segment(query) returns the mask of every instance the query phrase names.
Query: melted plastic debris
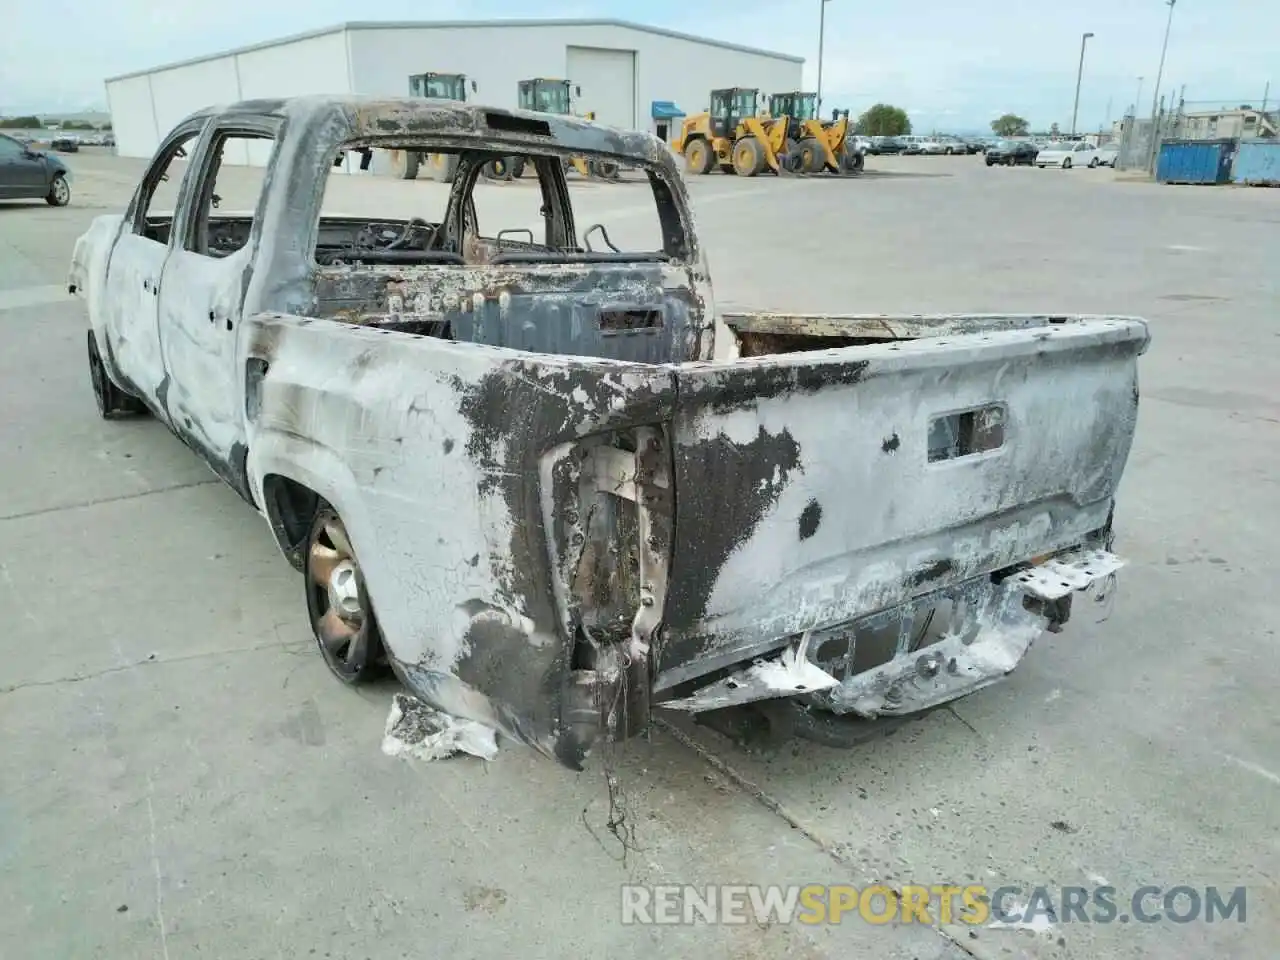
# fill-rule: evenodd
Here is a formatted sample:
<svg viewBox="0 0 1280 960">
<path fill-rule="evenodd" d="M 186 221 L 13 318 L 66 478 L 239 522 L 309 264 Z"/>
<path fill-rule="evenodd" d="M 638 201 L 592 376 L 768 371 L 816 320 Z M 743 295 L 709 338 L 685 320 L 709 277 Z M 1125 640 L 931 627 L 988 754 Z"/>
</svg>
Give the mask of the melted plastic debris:
<svg viewBox="0 0 1280 960">
<path fill-rule="evenodd" d="M 436 710 L 411 695 L 397 693 L 394 698 L 386 724 L 381 748 L 383 753 L 389 756 L 430 761 L 447 757 L 463 752 L 488 760 L 494 760 L 498 751 L 495 730 L 475 721 L 457 718 Z"/>
</svg>

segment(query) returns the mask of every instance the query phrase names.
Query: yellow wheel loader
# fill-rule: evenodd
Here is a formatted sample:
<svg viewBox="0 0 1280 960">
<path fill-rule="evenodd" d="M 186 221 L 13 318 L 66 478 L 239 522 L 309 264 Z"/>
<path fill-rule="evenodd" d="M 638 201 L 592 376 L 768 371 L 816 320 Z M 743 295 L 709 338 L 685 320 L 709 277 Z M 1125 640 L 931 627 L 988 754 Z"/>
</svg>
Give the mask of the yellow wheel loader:
<svg viewBox="0 0 1280 960">
<path fill-rule="evenodd" d="M 570 81 L 562 79 L 537 78 L 518 82 L 518 105 L 522 109 L 564 116 L 574 116 L 571 105 Z M 581 157 L 573 157 L 567 164 L 584 178 L 618 180 L 619 170 L 614 162 L 591 160 Z M 485 167 L 484 174 L 493 179 L 510 180 L 520 178 L 524 172 L 524 158 L 506 157 L 493 161 Z M 594 112 L 588 112 L 583 119 L 594 120 Z M 581 88 L 575 86 L 572 94 L 580 96 Z"/>
<path fill-rule="evenodd" d="M 796 156 L 795 166 L 796 172 L 809 174 L 853 172 L 861 167 L 862 155 L 848 144 L 849 126 L 848 111 L 834 111 L 831 123 L 824 123 L 818 116 L 818 100 L 816 92 L 790 92 L 769 95 L 769 114 L 774 117 L 787 117 L 787 139 L 795 144 L 793 152 Z"/>
<path fill-rule="evenodd" d="M 398 176 L 403 179 L 416 179 L 420 168 L 425 166 L 432 180 L 448 183 L 453 181 L 457 167 L 457 156 L 449 154 L 427 154 L 416 151 L 396 151 L 395 163 Z M 466 102 L 469 83 L 465 74 L 428 73 L 409 76 L 410 96 L 425 97 Z M 472 80 L 469 85 L 472 92 L 476 92 L 477 84 Z"/>
<path fill-rule="evenodd" d="M 792 173 L 794 160 L 787 139 L 787 117 L 757 116 L 759 90 L 747 88 L 712 90 L 709 110 L 686 117 L 672 147 L 685 156 L 688 172 L 706 175 L 717 164 L 722 171 L 748 177 L 757 175 L 767 169 L 779 174 Z"/>
</svg>

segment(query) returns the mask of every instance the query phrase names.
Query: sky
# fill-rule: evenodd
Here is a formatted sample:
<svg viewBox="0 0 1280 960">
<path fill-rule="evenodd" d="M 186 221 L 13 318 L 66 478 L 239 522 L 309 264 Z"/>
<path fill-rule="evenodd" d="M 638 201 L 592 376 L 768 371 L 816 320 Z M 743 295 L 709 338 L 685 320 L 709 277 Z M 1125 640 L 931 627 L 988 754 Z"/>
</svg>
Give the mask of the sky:
<svg viewBox="0 0 1280 960">
<path fill-rule="evenodd" d="M 1120 115 L 1134 101 L 1142 75 L 1142 111 L 1149 113 L 1168 9 L 1163 0 L 1072 0 L 1068 2 L 989 0 L 903 0 L 899 4 L 828 0 L 826 13 L 823 78 L 823 105 L 849 107 L 855 115 L 877 101 L 905 107 L 918 131 L 981 131 L 1006 111 L 1023 116 L 1037 129 L 1070 124 L 1082 32 L 1096 34 L 1088 41 L 1078 127 L 1091 130 Z M 5 12 L 0 44 L 0 112 L 78 111 L 105 107 L 103 78 L 352 20 L 491 19 L 529 17 L 530 4 L 508 0 L 382 0 L 366 9 L 336 0 L 117 0 L 107 3 L 84 0 L 17 1 Z M 1260 104 L 1268 79 L 1277 83 L 1270 102 L 1280 103 L 1280 4 L 1264 0 L 1178 0 L 1162 87 L 1175 92 L 1185 84 L 1186 99 Z M 816 88 L 820 0 L 703 0 L 699 3 L 653 0 L 643 5 L 612 0 L 546 0 L 536 7 L 538 17 L 614 17 L 805 57 L 805 88 Z"/>
</svg>

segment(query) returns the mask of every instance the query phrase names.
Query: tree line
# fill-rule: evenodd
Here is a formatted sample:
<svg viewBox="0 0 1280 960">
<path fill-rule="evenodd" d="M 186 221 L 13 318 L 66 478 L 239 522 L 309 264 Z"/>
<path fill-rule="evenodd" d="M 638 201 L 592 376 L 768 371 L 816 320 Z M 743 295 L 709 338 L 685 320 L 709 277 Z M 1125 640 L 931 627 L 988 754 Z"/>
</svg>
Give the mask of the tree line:
<svg viewBox="0 0 1280 960">
<path fill-rule="evenodd" d="M 865 136 L 900 136 L 910 134 L 912 129 L 911 122 L 905 109 L 884 103 L 877 103 L 859 116 L 855 124 L 855 133 Z M 995 135 L 1004 137 L 1028 135 L 1030 127 L 1029 121 L 1010 112 L 991 122 L 990 126 Z"/>
<path fill-rule="evenodd" d="M 36 115 L 25 115 L 10 117 L 0 118 L 0 128 L 9 129 L 42 129 L 46 124 Z M 90 131 L 99 130 L 108 131 L 112 130 L 112 126 L 109 122 L 98 127 L 86 121 L 71 120 L 60 124 L 60 130 L 77 130 Z"/>
</svg>

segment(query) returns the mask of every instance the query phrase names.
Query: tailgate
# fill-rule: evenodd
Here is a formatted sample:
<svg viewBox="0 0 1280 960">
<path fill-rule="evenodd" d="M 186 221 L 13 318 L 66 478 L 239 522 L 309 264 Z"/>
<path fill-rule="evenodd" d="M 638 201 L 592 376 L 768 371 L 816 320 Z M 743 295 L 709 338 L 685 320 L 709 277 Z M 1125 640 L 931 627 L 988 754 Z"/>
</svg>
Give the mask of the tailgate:
<svg viewBox="0 0 1280 960">
<path fill-rule="evenodd" d="M 1149 340 L 1144 321 L 1101 317 L 1060 325 L 680 366 L 672 437 L 675 497 L 674 539 L 663 638 L 654 651 L 655 691 L 776 648 L 804 631 L 857 618 L 947 585 L 1074 545 L 1105 526 L 1132 441 L 1138 402 L 1136 361 Z"/>
</svg>

